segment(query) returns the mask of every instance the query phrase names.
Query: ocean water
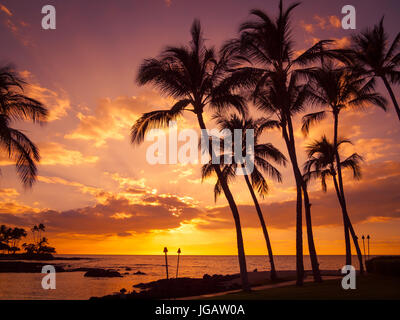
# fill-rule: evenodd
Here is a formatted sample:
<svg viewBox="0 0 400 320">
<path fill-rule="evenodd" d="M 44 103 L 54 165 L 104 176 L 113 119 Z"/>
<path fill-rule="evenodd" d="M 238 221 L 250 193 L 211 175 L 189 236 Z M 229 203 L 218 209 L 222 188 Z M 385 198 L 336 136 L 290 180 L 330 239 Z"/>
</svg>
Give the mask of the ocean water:
<svg viewBox="0 0 400 320">
<path fill-rule="evenodd" d="M 64 258 L 73 257 L 85 258 L 81 260 L 48 261 L 47 264 L 59 264 L 67 268 L 92 267 L 118 270 L 121 274 L 129 272 L 121 278 L 90 278 L 84 277 L 84 272 L 65 272 L 56 274 L 56 290 L 44 290 L 41 286 L 42 278 L 46 275 L 39 273 L 0 273 L 0 299 L 60 299 L 64 300 L 79 299 L 88 299 L 93 296 L 102 296 L 116 292 L 123 288 L 131 292 L 133 284 L 157 280 L 166 277 L 165 257 L 160 255 L 154 256 L 132 255 L 57 255 Z M 190 256 L 180 255 L 179 277 L 201 277 L 205 274 L 233 274 L 239 272 L 237 256 Z M 324 270 L 339 270 L 345 263 L 345 257 L 338 255 L 319 255 L 320 268 Z M 246 256 L 248 271 L 252 271 L 257 268 L 259 272 L 269 270 L 268 257 L 264 256 Z M 295 270 L 295 256 L 275 256 L 275 262 L 277 270 Z M 176 277 L 177 256 L 168 256 L 168 268 L 170 277 Z M 305 269 L 311 269 L 309 257 L 304 256 Z M 133 275 L 133 273 L 139 271 L 146 273 L 145 275 Z M 355 266 L 358 267 L 356 257 L 353 257 Z M 127 272 L 126 268 L 132 268 Z"/>
</svg>

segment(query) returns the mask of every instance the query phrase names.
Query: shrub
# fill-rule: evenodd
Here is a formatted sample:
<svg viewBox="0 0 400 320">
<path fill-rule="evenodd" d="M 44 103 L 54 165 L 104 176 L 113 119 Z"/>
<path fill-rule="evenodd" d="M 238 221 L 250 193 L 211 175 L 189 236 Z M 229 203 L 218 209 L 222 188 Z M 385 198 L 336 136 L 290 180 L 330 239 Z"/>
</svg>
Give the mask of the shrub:
<svg viewBox="0 0 400 320">
<path fill-rule="evenodd" d="M 379 256 L 381 257 L 376 257 L 366 261 L 366 268 L 368 273 L 372 273 L 384 275 L 399 276 L 400 276 L 400 256 Z"/>
</svg>

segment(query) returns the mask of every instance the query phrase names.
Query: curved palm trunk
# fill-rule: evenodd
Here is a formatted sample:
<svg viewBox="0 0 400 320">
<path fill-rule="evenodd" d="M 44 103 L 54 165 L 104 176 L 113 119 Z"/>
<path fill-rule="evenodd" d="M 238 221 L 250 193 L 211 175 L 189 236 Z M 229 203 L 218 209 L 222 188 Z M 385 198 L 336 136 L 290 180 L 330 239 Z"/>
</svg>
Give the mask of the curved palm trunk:
<svg viewBox="0 0 400 320">
<path fill-rule="evenodd" d="M 351 266 L 351 245 L 349 235 L 349 230 L 352 237 L 354 245 L 356 249 L 360 267 L 360 273 L 362 274 L 364 270 L 361 251 L 358 243 L 358 239 L 357 235 L 356 235 L 349 216 L 347 210 L 346 200 L 345 198 L 341 166 L 340 158 L 337 146 L 338 134 L 338 112 L 334 112 L 334 146 L 336 162 L 337 167 L 339 184 L 338 183 L 339 193 L 339 201 L 341 205 L 345 232 L 346 252 L 346 264 Z"/>
<path fill-rule="evenodd" d="M 349 229 L 348 222 L 346 218 L 346 210 L 344 210 L 344 206 L 345 200 L 344 196 L 343 183 L 340 158 L 338 150 L 338 120 L 339 112 L 335 109 L 333 113 L 334 115 L 334 147 L 335 157 L 337 169 L 339 184 L 338 189 L 339 187 L 339 191 L 341 202 L 342 212 L 345 237 L 346 255 L 346 265 L 351 265 L 351 259 L 352 261 L 351 252 L 351 246 L 349 234 Z"/>
<path fill-rule="evenodd" d="M 308 243 L 310 259 L 313 273 L 314 281 L 318 282 L 322 282 L 319 266 L 318 259 L 315 247 L 313 235 L 311 215 L 311 203 L 310 203 L 306 184 L 304 180 L 298 165 L 296 153 L 295 148 L 295 141 L 293 132 L 293 128 L 292 124 L 291 119 L 288 119 L 288 124 L 290 137 L 292 148 L 292 152 L 294 155 L 294 159 L 293 161 L 295 169 L 295 174 L 297 174 L 299 183 L 303 192 L 305 209 L 306 225 Z"/>
<path fill-rule="evenodd" d="M 277 278 L 276 272 L 273 255 L 272 248 L 269 236 L 264 218 L 261 209 L 254 191 L 249 179 L 247 172 L 244 176 L 248 187 L 255 205 L 256 209 L 260 222 L 263 232 L 264 236 L 267 246 L 270 264 L 271 269 L 270 274 L 270 279 L 272 280 L 276 280 Z M 244 167 L 243 168 L 245 171 Z"/>
<path fill-rule="evenodd" d="M 228 202 L 234 219 L 236 231 L 237 238 L 238 256 L 242 286 L 244 291 L 250 291 L 250 286 L 248 278 L 245 253 L 244 248 L 242 232 L 240 218 L 238 210 L 235 202 L 231 192 L 225 180 L 224 179 L 219 165 L 214 165 L 214 169 L 220 182 L 226 198 Z M 201 113 L 198 113 L 197 116 L 199 125 L 202 130 L 207 130 Z M 211 158 L 214 151 L 210 147 L 210 152 Z"/>
<path fill-rule="evenodd" d="M 302 196 L 301 185 L 298 178 L 298 175 L 296 174 L 295 165 L 297 163 L 296 154 L 294 153 L 285 127 L 282 126 L 282 134 L 286 144 L 289 155 L 291 161 L 296 183 L 297 196 L 296 205 L 296 264 L 297 278 L 296 285 L 302 286 L 304 281 L 304 273 L 303 250 L 303 246 L 302 223 Z"/>
<path fill-rule="evenodd" d="M 346 222 L 348 226 L 348 230 L 349 230 L 353 240 L 355 248 L 356 248 L 357 256 L 359 261 L 360 273 L 362 274 L 364 273 L 364 269 L 361 250 L 358 242 L 358 238 L 355 233 L 354 229 L 347 213 L 346 203 L 345 202 L 341 197 L 336 178 L 334 176 L 333 179 L 335 187 L 339 202 L 341 206 L 343 214 L 343 218 L 345 222 Z"/>
<path fill-rule="evenodd" d="M 397 114 L 400 121 L 400 109 L 394 94 L 392 89 L 388 81 L 385 76 L 383 76 L 381 77 L 389 93 L 392 100 Z"/>
<path fill-rule="evenodd" d="M 350 241 L 348 223 L 346 219 L 344 207 L 343 202 L 337 181 L 336 177 L 332 175 L 335 188 L 337 195 L 342 211 L 345 238 L 346 252 L 346 265 L 351 265 L 351 249 L 350 245 L 351 245 Z"/>
</svg>

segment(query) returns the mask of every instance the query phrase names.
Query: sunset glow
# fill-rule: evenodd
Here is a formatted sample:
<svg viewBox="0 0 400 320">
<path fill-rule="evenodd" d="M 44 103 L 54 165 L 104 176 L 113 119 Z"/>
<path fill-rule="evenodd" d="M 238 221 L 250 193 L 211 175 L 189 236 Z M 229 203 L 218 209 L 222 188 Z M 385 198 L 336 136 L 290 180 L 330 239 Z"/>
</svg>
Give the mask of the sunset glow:
<svg viewBox="0 0 400 320">
<path fill-rule="evenodd" d="M 225 41 L 236 36 L 239 24 L 249 17 L 249 10 L 256 7 L 276 14 L 277 1 L 199 1 L 177 0 L 126 1 L 51 1 L 57 9 L 57 30 L 44 30 L 40 27 L 42 3 L 34 1 L 0 0 L 0 35 L 3 44 L 0 50 L 0 65 L 12 63 L 29 84 L 26 94 L 44 103 L 50 112 L 48 122 L 42 126 L 20 123 L 12 125 L 25 131 L 39 147 L 41 156 L 37 181 L 31 190 L 25 190 L 18 179 L 14 165 L 4 153 L 0 153 L 0 224 L 29 228 L 36 223 L 45 223 L 48 237 L 59 254 L 161 254 L 165 245 L 174 253 L 179 247 L 185 255 L 236 255 L 237 251 L 234 224 L 227 202 L 223 196 L 214 202 L 215 178 L 201 180 L 201 164 L 179 164 L 151 165 L 146 160 L 146 151 L 151 141 L 135 147 L 130 142 L 130 129 L 142 113 L 170 107 L 175 102 L 150 86 L 139 87 L 135 81 L 139 65 L 144 59 L 157 56 L 165 46 L 185 44 L 190 40 L 189 28 L 196 17 L 200 20 L 209 46 L 220 48 Z M 361 181 L 353 180 L 349 171 L 345 184 L 349 213 L 358 235 L 371 235 L 371 254 L 400 254 L 400 126 L 388 94 L 381 82 L 377 80 L 377 89 L 389 100 L 387 113 L 376 107 L 368 106 L 363 110 L 345 110 L 341 116 L 340 135 L 352 140 L 353 144 L 343 148 L 344 154 L 360 153 L 364 158 Z M 295 221 L 296 191 L 292 167 L 280 167 L 283 183 L 268 180 L 269 194 L 260 200 L 276 256 L 295 254 Z M 333 2 L 303 1 L 293 17 L 293 35 L 297 55 L 321 39 L 334 39 L 338 47 L 348 46 L 353 30 L 341 29 L 341 6 Z M 316 248 L 319 255 L 341 255 L 345 253 L 341 212 L 332 183 L 328 183 L 328 193 L 322 192 L 320 182 L 314 180 L 309 187 Z M 264 239 L 249 191 L 242 177 L 237 177 L 230 186 L 240 211 L 244 235 L 245 252 L 249 255 L 263 255 L 267 253 Z M 369 1 L 368 6 L 363 6 L 364 1 L 354 0 L 353 4 L 357 9 L 357 31 L 374 24 L 385 14 L 385 26 L 391 41 L 400 28 L 399 19 L 400 4 L 396 1 Z M 293 119 L 300 166 L 306 161 L 305 146 L 324 134 L 330 137 L 333 130 L 330 116 L 311 129 L 308 138 L 301 131 L 301 116 Z M 271 130 L 265 136 L 265 141 L 271 142 L 287 156 L 285 144 L 279 131 Z M 178 121 L 178 130 L 197 127 L 195 115 L 189 113 Z M 205 119 L 210 128 L 215 127 L 211 113 L 206 112 Z M 393 86 L 396 97 L 400 97 L 400 86 Z M 308 254 L 306 236 L 304 230 L 304 252 Z"/>
</svg>

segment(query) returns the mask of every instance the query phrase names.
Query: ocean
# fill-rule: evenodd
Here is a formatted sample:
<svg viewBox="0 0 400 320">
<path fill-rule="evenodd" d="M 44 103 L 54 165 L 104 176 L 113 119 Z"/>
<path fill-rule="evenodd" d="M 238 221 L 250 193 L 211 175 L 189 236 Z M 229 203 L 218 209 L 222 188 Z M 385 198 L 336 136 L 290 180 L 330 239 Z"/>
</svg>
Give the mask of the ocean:
<svg viewBox="0 0 400 320">
<path fill-rule="evenodd" d="M 63 258 L 74 257 L 85 258 L 81 260 L 72 260 L 48 261 L 47 264 L 59 264 L 67 268 L 91 267 L 96 268 L 116 269 L 122 274 L 129 272 L 121 278 L 90 278 L 84 277 L 84 272 L 64 272 L 56 274 L 56 290 L 44 290 L 41 286 L 42 278 L 46 275 L 39 273 L 0 273 L 0 299 L 54 299 L 69 300 L 73 299 L 86 300 L 93 296 L 102 296 L 118 292 L 123 288 L 131 291 L 134 284 L 142 283 L 166 278 L 165 257 L 160 255 L 56 255 Z M 179 277 L 201 277 L 205 274 L 233 274 L 239 272 L 237 256 L 190 256 L 180 255 Z M 345 257 L 341 255 L 319 255 L 320 269 L 327 270 L 337 270 L 342 268 L 345 263 Z M 263 271 L 269 270 L 268 256 L 246 256 L 248 271 L 258 270 Z M 281 256 L 275 256 L 276 270 L 295 270 L 295 256 Z M 169 277 L 176 277 L 177 255 L 168 256 Z M 304 256 L 305 270 L 311 269 L 309 257 Z M 353 256 L 353 265 L 358 268 L 357 258 Z M 145 273 L 145 275 L 133 275 L 138 271 Z"/>
</svg>

